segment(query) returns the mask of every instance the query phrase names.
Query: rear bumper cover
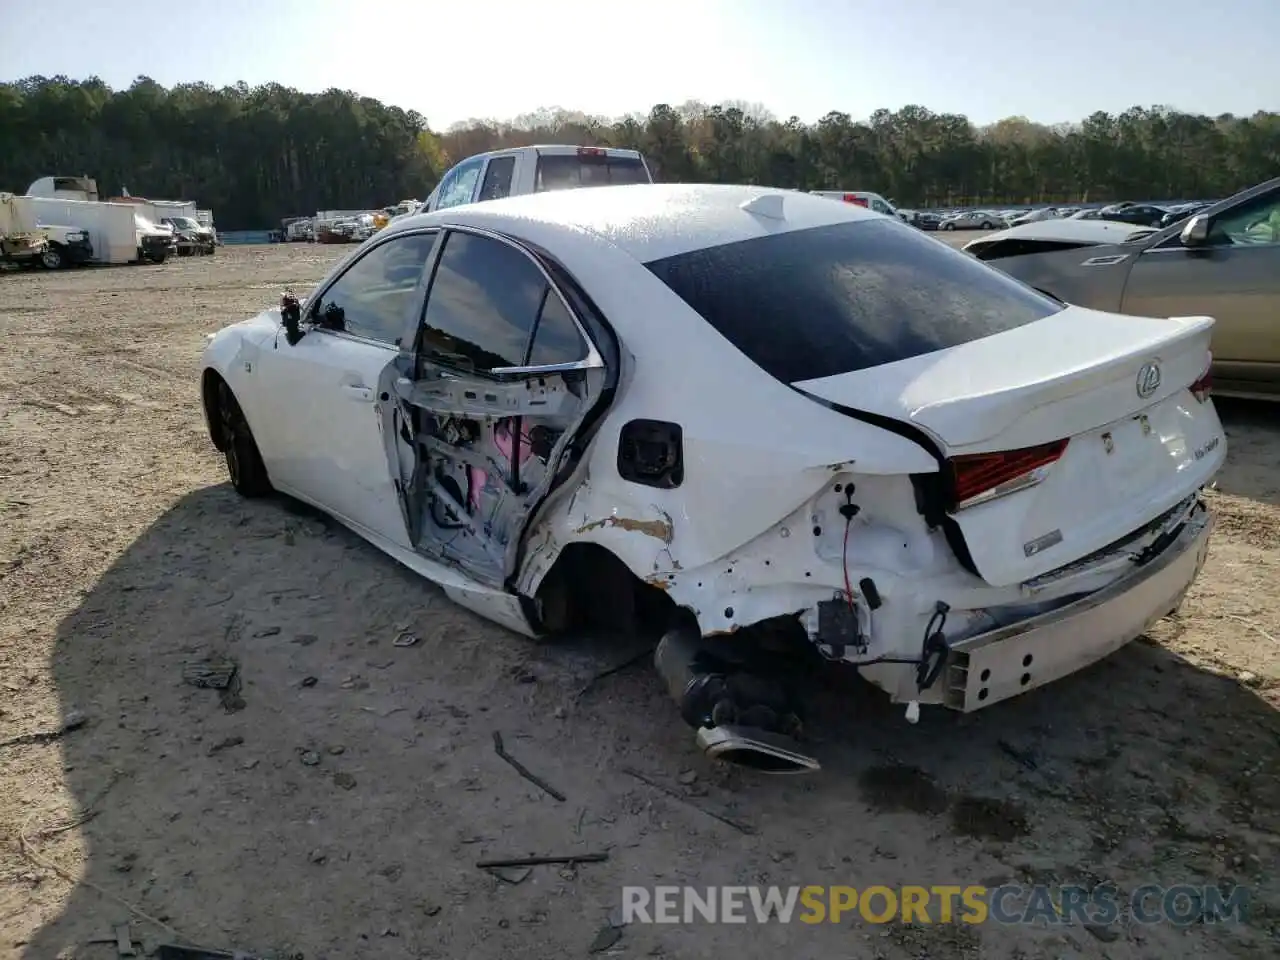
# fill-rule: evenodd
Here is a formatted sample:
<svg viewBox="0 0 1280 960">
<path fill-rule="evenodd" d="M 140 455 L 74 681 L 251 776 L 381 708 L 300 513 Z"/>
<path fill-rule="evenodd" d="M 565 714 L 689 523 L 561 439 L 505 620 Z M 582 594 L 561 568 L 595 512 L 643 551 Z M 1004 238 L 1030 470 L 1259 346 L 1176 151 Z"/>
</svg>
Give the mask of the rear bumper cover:
<svg viewBox="0 0 1280 960">
<path fill-rule="evenodd" d="M 1213 523 L 1211 513 L 1201 504 L 1187 521 L 1180 533 L 1162 552 L 1112 585 L 1040 616 L 965 639 L 951 646 L 943 676 L 945 684 L 944 704 L 961 712 L 972 712 L 1069 675 L 1105 657 L 1143 633 L 1153 623 L 1176 610 L 1204 564 Z"/>
</svg>

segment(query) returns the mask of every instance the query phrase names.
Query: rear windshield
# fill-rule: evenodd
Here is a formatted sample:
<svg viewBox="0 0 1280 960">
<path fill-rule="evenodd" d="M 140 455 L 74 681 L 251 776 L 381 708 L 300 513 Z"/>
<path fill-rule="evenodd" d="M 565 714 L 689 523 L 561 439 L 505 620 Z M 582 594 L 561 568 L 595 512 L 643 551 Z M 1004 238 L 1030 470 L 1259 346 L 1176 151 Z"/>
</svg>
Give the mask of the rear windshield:
<svg viewBox="0 0 1280 960">
<path fill-rule="evenodd" d="M 836 375 L 899 361 L 1011 330 L 1059 312 L 1064 306 L 899 221 L 874 219 L 794 231 L 688 252 L 648 263 L 648 268 L 746 356 L 780 381 L 790 383 Z"/>
<path fill-rule="evenodd" d="M 536 173 L 535 191 L 540 192 L 600 185 L 614 185 L 644 183 L 650 182 L 650 178 L 641 159 L 637 157 L 614 156 L 595 154 L 546 154 L 539 156 Z"/>
</svg>

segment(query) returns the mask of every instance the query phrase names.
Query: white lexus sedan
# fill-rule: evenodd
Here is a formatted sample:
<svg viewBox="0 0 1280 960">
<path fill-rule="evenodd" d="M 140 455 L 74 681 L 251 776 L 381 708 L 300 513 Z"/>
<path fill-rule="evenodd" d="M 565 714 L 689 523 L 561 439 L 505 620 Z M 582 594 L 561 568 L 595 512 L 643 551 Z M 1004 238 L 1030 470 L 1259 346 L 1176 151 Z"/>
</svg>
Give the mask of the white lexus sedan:
<svg viewBox="0 0 1280 960">
<path fill-rule="evenodd" d="M 670 618 L 657 665 L 709 753 L 726 745 L 716 729 L 795 733 L 790 707 L 761 687 L 725 681 L 753 670 L 747 651 L 764 636 L 788 635 L 805 652 L 854 664 L 914 718 L 922 702 L 975 711 L 1061 677 L 1109 654 L 1176 609 L 1203 564 L 1212 523 L 1200 493 L 1222 464 L 1227 446 L 1208 388 L 1210 318 L 1121 316 L 1063 305 L 890 217 L 797 192 L 738 186 L 637 185 L 548 193 L 474 204 L 399 219 L 349 255 L 309 294 L 218 332 L 203 355 L 202 395 L 211 435 L 240 494 L 253 497 L 279 491 L 318 507 L 479 614 L 531 637 L 613 617 L 623 625 L 655 612 Z"/>
</svg>

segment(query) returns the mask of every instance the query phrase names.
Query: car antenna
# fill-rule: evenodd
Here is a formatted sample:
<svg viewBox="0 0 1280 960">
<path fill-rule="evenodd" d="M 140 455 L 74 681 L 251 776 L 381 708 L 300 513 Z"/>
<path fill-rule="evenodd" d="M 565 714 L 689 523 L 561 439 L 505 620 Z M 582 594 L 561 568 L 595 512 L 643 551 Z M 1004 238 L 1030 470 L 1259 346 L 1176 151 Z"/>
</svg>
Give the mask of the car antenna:
<svg viewBox="0 0 1280 960">
<path fill-rule="evenodd" d="M 773 194 L 762 194 L 743 202 L 739 207 L 744 211 L 759 217 L 777 220 L 784 220 L 784 198 L 782 194 L 771 193 Z"/>
</svg>

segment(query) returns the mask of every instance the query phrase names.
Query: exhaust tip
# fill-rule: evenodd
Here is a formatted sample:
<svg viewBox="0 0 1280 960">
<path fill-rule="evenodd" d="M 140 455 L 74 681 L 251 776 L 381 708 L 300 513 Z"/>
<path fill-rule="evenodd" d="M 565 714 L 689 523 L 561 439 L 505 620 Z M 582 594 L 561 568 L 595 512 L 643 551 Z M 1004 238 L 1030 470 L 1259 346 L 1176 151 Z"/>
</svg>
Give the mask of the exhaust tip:
<svg viewBox="0 0 1280 960">
<path fill-rule="evenodd" d="M 698 745 L 709 758 L 726 762 L 761 773 L 774 774 L 797 774 L 821 771 L 819 760 L 793 750 L 794 741 L 785 736 L 756 728 L 730 725 L 699 728 L 696 738 Z"/>
</svg>

